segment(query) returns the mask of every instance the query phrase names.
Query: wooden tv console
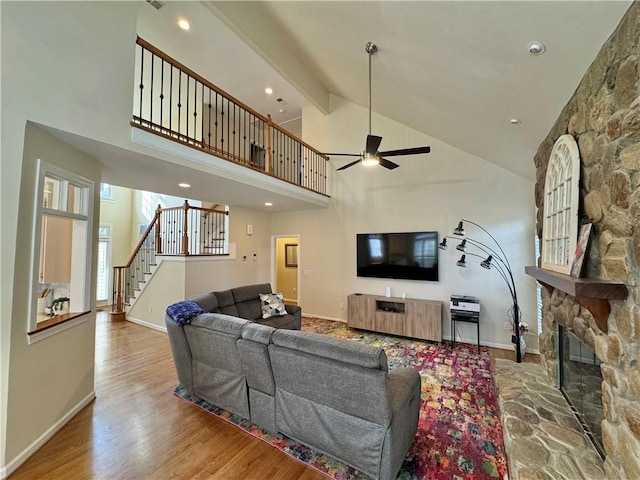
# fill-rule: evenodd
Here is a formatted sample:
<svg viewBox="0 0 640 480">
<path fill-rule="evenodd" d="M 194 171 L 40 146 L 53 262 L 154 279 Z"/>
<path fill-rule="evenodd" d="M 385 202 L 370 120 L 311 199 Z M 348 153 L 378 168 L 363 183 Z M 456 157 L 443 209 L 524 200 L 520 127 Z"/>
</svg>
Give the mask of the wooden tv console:
<svg viewBox="0 0 640 480">
<path fill-rule="evenodd" d="M 361 294 L 350 294 L 348 298 L 347 323 L 350 328 L 354 328 L 439 342 L 442 342 L 442 302 L 438 301 L 380 296 Z"/>
</svg>

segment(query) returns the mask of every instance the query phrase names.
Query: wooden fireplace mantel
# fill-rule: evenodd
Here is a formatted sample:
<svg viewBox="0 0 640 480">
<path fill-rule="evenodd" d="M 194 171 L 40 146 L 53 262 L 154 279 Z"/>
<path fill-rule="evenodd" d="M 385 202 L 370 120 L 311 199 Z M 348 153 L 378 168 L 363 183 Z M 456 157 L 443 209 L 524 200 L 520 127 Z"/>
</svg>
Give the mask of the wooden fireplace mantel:
<svg viewBox="0 0 640 480">
<path fill-rule="evenodd" d="M 525 266 L 525 272 L 549 289 L 556 288 L 576 298 L 580 305 L 590 311 L 598 327 L 604 332 L 608 333 L 608 317 L 611 309 L 609 300 L 623 300 L 627 298 L 628 292 L 626 285 L 622 283 L 586 278 L 578 278 L 532 266 Z"/>
</svg>

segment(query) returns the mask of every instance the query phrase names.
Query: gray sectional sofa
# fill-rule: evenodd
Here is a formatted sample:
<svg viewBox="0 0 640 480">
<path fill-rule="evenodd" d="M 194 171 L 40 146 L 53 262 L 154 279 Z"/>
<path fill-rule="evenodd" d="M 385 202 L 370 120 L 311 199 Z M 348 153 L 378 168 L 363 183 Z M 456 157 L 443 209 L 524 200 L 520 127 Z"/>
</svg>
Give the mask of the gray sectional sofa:
<svg viewBox="0 0 640 480">
<path fill-rule="evenodd" d="M 417 430 L 420 399 L 420 377 L 415 370 L 408 368 L 388 369 L 387 358 L 383 349 L 349 340 L 335 338 L 315 333 L 276 328 L 225 314 L 205 312 L 191 319 L 190 323 L 180 326 L 167 314 L 165 318 L 178 379 L 192 397 L 200 398 L 249 420 L 272 433 L 280 432 L 357 469 L 376 479 L 390 480 L 396 477 Z"/>
</svg>

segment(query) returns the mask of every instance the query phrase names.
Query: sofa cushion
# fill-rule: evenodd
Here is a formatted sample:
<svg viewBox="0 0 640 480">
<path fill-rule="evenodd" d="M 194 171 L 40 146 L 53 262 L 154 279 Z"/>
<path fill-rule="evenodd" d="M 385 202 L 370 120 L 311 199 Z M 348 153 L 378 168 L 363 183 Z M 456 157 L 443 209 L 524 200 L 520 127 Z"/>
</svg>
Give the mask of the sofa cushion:
<svg viewBox="0 0 640 480">
<path fill-rule="evenodd" d="M 249 285 L 238 287 L 231 289 L 234 298 L 236 303 L 240 303 L 250 301 L 258 301 L 260 293 L 272 293 L 271 285 L 268 283 L 263 284 L 259 284 Z"/>
<path fill-rule="evenodd" d="M 240 317 L 238 310 L 236 306 L 233 294 L 231 290 L 224 290 L 226 291 L 213 292 L 217 299 L 219 312 L 224 314 L 233 316 Z"/>
<path fill-rule="evenodd" d="M 231 289 L 239 316 L 246 319 L 255 320 L 262 318 L 262 314 L 260 298 L 260 294 L 271 293 L 271 286 L 268 284 L 259 284 L 243 286 Z"/>
<path fill-rule="evenodd" d="M 261 293 L 259 298 L 261 303 L 262 318 L 266 319 L 271 317 L 284 315 L 287 313 L 285 307 L 283 296 L 281 293 L 271 293 L 263 294 Z"/>
<path fill-rule="evenodd" d="M 383 349 L 349 340 L 334 338 L 316 333 L 277 329 L 273 334 L 269 352 L 277 388 L 301 398 L 303 403 L 309 402 L 323 405 L 383 426 L 388 426 L 391 416 L 387 391 L 387 358 Z"/>
<path fill-rule="evenodd" d="M 212 293 L 206 293 L 191 297 L 189 300 L 200 305 L 201 308 L 207 312 L 212 313 L 218 312 L 218 301 L 216 296 Z"/>
<path fill-rule="evenodd" d="M 272 343 L 277 345 L 311 354 L 368 368 L 375 368 L 388 371 L 387 356 L 382 348 L 328 336 L 319 333 L 284 330 L 278 330 L 272 334 Z"/>
</svg>

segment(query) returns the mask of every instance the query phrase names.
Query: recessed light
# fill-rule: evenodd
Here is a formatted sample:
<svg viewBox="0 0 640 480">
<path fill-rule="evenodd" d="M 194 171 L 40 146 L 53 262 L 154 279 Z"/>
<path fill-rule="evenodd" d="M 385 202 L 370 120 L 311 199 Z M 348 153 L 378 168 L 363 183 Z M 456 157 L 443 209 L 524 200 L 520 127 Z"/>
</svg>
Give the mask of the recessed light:
<svg viewBox="0 0 640 480">
<path fill-rule="evenodd" d="M 186 19 L 180 18 L 177 23 L 180 28 L 184 30 L 190 30 L 190 24 Z"/>
<path fill-rule="evenodd" d="M 513 125 L 517 125 L 521 124 L 521 120 L 515 117 L 510 119 L 510 124 Z"/>
<path fill-rule="evenodd" d="M 279 108 L 279 113 L 285 113 L 286 111 L 286 110 L 281 108 L 280 110 Z"/>
<path fill-rule="evenodd" d="M 265 202 L 265 204 L 263 205 L 268 206 L 273 206 L 273 203 L 271 202 Z"/>
<path fill-rule="evenodd" d="M 273 94 L 273 89 L 271 87 L 267 87 L 265 88 L 265 92 L 268 96 L 269 95 Z"/>
<path fill-rule="evenodd" d="M 178 184 L 179 187 L 184 188 L 190 188 L 191 186 L 190 184 L 185 182 L 182 182 Z"/>
<path fill-rule="evenodd" d="M 528 44 L 528 50 L 531 54 L 535 55 L 539 55 L 543 54 L 546 50 L 546 48 L 544 44 L 540 42 L 536 41 L 534 41 Z"/>
</svg>

